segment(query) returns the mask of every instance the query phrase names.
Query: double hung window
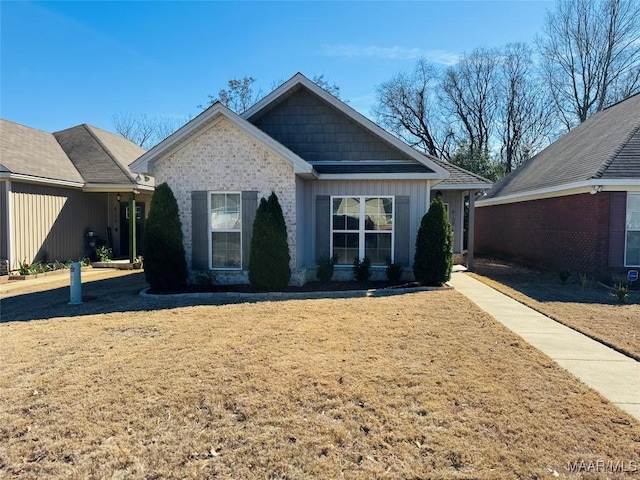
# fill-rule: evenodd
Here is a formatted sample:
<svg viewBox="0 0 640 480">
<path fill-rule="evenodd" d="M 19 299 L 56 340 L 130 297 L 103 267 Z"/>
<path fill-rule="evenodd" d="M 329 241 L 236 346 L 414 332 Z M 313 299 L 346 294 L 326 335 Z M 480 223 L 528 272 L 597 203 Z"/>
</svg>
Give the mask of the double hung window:
<svg viewBox="0 0 640 480">
<path fill-rule="evenodd" d="M 338 259 L 337 263 L 343 265 L 352 264 L 355 258 L 361 259 L 366 256 L 370 259 L 372 265 L 384 265 L 389 261 L 393 261 L 393 220 L 394 202 L 391 196 L 378 197 L 362 196 L 336 196 L 331 198 L 332 206 L 331 250 Z"/>
<path fill-rule="evenodd" d="M 211 243 L 211 269 L 241 269 L 242 263 L 242 226 L 241 193 L 211 193 L 209 209 L 210 213 Z"/>
</svg>

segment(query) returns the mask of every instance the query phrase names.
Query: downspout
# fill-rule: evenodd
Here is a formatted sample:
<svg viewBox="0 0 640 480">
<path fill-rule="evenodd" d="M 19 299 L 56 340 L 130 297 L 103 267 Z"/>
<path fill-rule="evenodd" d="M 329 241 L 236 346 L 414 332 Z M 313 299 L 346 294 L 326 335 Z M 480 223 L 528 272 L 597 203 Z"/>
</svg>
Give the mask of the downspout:
<svg viewBox="0 0 640 480">
<path fill-rule="evenodd" d="M 474 239 L 475 217 L 475 190 L 469 190 L 469 218 L 468 233 L 467 256 L 467 269 L 472 272 L 474 268 Z"/>
</svg>

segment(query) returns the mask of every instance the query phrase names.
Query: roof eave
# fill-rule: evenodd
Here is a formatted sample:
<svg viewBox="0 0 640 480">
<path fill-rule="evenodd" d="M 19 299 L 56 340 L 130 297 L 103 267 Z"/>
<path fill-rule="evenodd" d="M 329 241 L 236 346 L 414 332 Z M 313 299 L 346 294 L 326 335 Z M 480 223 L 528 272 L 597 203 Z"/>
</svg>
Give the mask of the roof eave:
<svg viewBox="0 0 640 480">
<path fill-rule="evenodd" d="M 640 192 L 640 179 L 589 179 L 591 180 L 570 183 L 544 188 L 513 193 L 481 200 L 476 202 L 476 206 L 482 207 L 520 202 L 534 200 L 594 192 L 619 191 L 625 191 Z"/>
<path fill-rule="evenodd" d="M 154 163 L 157 159 L 171 154 L 181 146 L 183 141 L 198 133 L 222 116 L 247 133 L 260 141 L 267 147 L 285 158 L 292 164 L 294 173 L 302 175 L 314 173 L 313 167 L 307 162 L 259 129 L 218 102 L 190 122 L 185 125 L 129 165 L 134 173 L 146 173 L 153 174 Z"/>
</svg>

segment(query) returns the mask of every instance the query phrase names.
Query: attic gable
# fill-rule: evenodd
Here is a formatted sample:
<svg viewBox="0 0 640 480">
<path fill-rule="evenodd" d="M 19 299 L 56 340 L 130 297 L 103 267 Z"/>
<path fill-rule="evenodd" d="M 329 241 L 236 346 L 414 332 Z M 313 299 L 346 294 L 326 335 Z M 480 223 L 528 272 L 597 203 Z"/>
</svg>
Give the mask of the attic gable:
<svg viewBox="0 0 640 480">
<path fill-rule="evenodd" d="M 319 174 L 365 174 L 382 171 L 388 174 L 411 178 L 447 179 L 450 173 L 427 156 L 422 154 L 398 139 L 304 76 L 298 73 L 243 113 L 242 117 L 313 165 Z"/>
</svg>

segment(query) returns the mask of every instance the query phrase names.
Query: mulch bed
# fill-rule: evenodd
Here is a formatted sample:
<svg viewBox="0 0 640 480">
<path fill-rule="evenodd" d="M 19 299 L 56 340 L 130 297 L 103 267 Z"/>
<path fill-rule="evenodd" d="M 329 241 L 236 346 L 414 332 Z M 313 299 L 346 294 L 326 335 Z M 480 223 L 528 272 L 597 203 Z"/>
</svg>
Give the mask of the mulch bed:
<svg viewBox="0 0 640 480">
<path fill-rule="evenodd" d="M 316 292 L 323 291 L 327 292 L 334 291 L 373 290 L 385 289 L 414 288 L 423 286 L 418 282 L 396 281 L 387 281 L 380 281 L 359 282 L 351 281 L 332 281 L 324 283 L 317 281 L 309 282 L 302 286 L 290 286 L 278 291 L 285 292 Z M 263 293 L 264 291 L 259 290 L 248 284 L 220 285 L 211 285 L 189 284 L 176 291 L 168 292 L 159 292 L 149 289 L 148 293 L 161 295 L 166 294 L 195 293 L 222 293 L 226 292 L 241 293 Z"/>
</svg>

